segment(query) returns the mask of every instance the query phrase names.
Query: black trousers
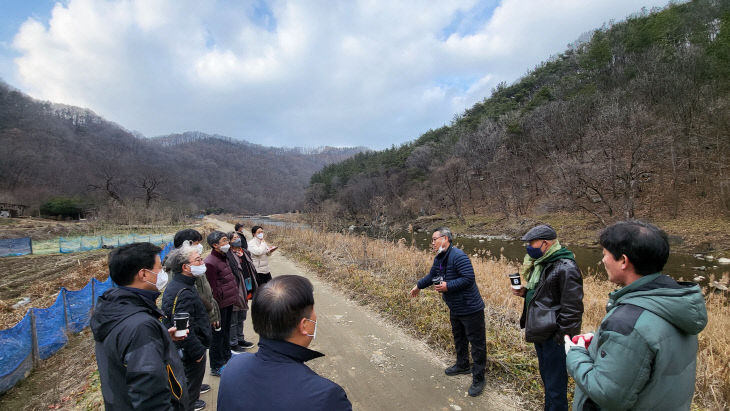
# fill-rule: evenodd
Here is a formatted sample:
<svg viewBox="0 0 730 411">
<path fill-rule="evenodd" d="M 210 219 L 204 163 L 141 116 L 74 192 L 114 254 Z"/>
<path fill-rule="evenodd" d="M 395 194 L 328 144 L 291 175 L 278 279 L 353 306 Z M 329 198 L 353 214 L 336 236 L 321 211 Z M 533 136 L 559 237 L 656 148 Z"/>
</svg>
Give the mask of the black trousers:
<svg viewBox="0 0 730 411">
<path fill-rule="evenodd" d="M 195 402 L 199 399 L 202 382 L 203 381 L 206 367 L 206 360 L 205 354 L 200 362 L 192 361 L 183 362 L 185 374 L 187 381 L 187 386 L 190 400 L 189 409 L 194 409 L 193 406 Z"/>
<path fill-rule="evenodd" d="M 233 305 L 225 308 L 220 308 L 220 331 L 213 330 L 212 341 L 210 349 L 210 365 L 211 369 L 216 369 L 220 368 L 227 363 L 231 356 L 230 345 L 229 346 L 232 313 Z"/>
<path fill-rule="evenodd" d="M 486 348 L 485 317 L 484 310 L 469 315 L 463 316 L 450 316 L 457 360 L 456 364 L 463 369 L 469 366 L 469 342 L 471 345 L 471 351 L 473 364 L 472 369 L 472 374 L 475 381 L 480 381 L 484 379 L 486 364 Z"/>
<path fill-rule="evenodd" d="M 272 279 L 272 275 L 269 273 L 256 273 L 256 278 L 258 286 L 260 287 Z"/>
</svg>

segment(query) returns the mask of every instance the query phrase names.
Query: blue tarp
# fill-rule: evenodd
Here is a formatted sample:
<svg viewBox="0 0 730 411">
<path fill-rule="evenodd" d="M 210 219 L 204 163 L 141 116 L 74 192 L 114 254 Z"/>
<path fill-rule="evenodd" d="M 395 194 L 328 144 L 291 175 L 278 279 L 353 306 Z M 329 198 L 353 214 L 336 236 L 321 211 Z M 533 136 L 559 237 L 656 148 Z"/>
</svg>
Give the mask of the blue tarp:
<svg viewBox="0 0 730 411">
<path fill-rule="evenodd" d="M 13 327 L 5 330 L 0 330 L 0 394 L 11 388 L 20 380 L 25 377 L 26 372 L 30 371 L 32 367 L 32 341 L 30 311 L 28 311 L 24 318 Z"/>
<path fill-rule="evenodd" d="M 64 306 L 62 293 L 59 293 L 54 304 L 47 308 L 42 309 L 32 308 L 36 319 L 36 328 L 40 358 L 45 360 L 66 344 L 68 340 L 65 330 Z"/>
<path fill-rule="evenodd" d="M 66 296 L 68 323 L 68 330 L 71 332 L 78 333 L 89 324 L 89 318 L 92 307 L 92 282 L 90 281 L 83 289 L 76 291 L 65 290 Z"/>
<path fill-rule="evenodd" d="M 31 254 L 32 250 L 32 241 L 30 237 L 23 237 L 25 238 L 5 239 L 0 239 L 0 257 L 9 256 L 17 256 L 22 255 Z"/>
<path fill-rule="evenodd" d="M 115 286 L 111 278 L 112 277 L 108 277 L 106 281 L 101 282 L 92 277 L 92 282 L 94 282 L 95 289 L 94 290 L 94 305 L 96 305 L 96 300 L 98 300 L 98 297 L 102 295 L 106 291 Z"/>
</svg>

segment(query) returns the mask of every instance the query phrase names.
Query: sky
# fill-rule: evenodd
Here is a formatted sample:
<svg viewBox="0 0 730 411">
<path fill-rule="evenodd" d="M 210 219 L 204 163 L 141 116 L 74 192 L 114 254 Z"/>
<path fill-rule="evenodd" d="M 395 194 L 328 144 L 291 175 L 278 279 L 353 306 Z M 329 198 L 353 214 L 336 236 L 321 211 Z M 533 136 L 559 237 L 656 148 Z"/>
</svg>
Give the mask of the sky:
<svg viewBox="0 0 730 411">
<path fill-rule="evenodd" d="M 610 21 L 620 21 L 644 8 L 664 7 L 668 0 L 462 0 L 438 1 L 348 0 L 250 1 L 216 0 L 0 0 L 0 79 L 35 98 L 84 107 L 128 129 L 152 136 L 195 130 L 227 136 L 269 146 L 303 147 L 334 146 L 363 146 L 380 149 L 414 140 L 426 131 L 446 125 L 472 105 L 488 97 L 499 82 L 514 82 L 541 62 L 565 50 L 569 43 Z"/>
</svg>

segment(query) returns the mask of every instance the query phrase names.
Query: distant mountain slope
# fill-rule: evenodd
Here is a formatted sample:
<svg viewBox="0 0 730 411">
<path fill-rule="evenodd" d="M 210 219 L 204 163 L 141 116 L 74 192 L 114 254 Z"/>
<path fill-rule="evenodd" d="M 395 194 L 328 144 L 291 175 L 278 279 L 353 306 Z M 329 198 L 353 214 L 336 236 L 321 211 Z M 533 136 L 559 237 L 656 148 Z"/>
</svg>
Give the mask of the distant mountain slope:
<svg viewBox="0 0 730 411">
<path fill-rule="evenodd" d="M 94 203 L 107 202 L 125 204 L 140 202 L 176 204 L 191 210 L 218 208 L 240 212 L 280 212 L 298 207 L 303 197 L 304 189 L 311 175 L 329 163 L 338 162 L 366 148 L 343 148 L 293 149 L 266 147 L 225 137 L 192 132 L 149 139 L 135 134 L 114 123 L 107 121 L 86 109 L 35 100 L 0 82 L 0 145 L 5 156 L 0 163 L 0 196 L 34 206 L 55 195 L 78 196 Z"/>
<path fill-rule="evenodd" d="M 719 216 L 730 214 L 730 1 L 697 0 L 669 4 L 665 9 L 643 10 L 622 22 L 606 25 L 531 71 L 513 85 L 499 84 L 490 96 L 464 112 L 448 126 L 429 131 L 412 142 L 386 150 L 363 153 L 323 169 L 312 177 L 308 193 L 309 206 L 315 211 L 325 211 L 345 219 L 390 217 L 405 220 L 424 214 L 455 214 L 497 213 L 512 216 L 558 210 L 583 210 L 604 221 L 637 216 L 675 216 L 684 213 Z"/>
</svg>

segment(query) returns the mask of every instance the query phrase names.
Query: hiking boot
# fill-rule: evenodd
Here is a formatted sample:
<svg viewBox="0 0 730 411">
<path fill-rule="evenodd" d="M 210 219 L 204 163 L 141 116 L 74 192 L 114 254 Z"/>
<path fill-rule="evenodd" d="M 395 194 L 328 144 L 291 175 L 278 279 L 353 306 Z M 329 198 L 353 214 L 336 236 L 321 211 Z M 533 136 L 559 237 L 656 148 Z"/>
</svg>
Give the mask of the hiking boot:
<svg viewBox="0 0 730 411">
<path fill-rule="evenodd" d="M 206 407 L 206 403 L 203 400 L 199 399 L 195 401 L 193 407 L 194 411 L 198 411 L 202 410 Z"/>
<path fill-rule="evenodd" d="M 468 390 L 468 395 L 472 397 L 476 397 L 482 393 L 486 383 L 485 379 L 480 379 L 482 380 L 474 380 Z"/>
<path fill-rule="evenodd" d="M 210 376 L 220 377 L 225 367 L 225 365 L 224 365 L 219 368 L 211 368 Z"/>
<path fill-rule="evenodd" d="M 449 376 L 459 375 L 464 374 L 471 374 L 471 369 L 469 366 L 463 367 L 461 367 L 457 365 L 452 366 L 445 369 L 445 374 Z"/>
<path fill-rule="evenodd" d="M 255 344 L 249 341 L 244 340 L 241 342 L 239 342 L 238 347 L 245 350 L 253 348 L 255 345 Z"/>
<path fill-rule="evenodd" d="M 201 385 L 200 394 L 203 394 L 209 392 L 211 388 L 210 385 L 206 384 L 203 384 Z"/>
</svg>

